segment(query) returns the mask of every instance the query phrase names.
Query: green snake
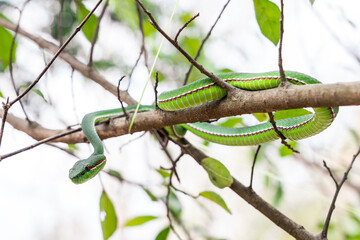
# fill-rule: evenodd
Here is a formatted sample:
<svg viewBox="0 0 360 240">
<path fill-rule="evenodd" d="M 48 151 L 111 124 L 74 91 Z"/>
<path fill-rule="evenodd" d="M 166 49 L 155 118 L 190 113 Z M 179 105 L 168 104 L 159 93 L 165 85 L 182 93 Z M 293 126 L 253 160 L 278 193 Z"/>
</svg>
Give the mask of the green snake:
<svg viewBox="0 0 360 240">
<path fill-rule="evenodd" d="M 237 128 L 222 127 L 203 122 L 178 124 L 173 128 L 176 136 L 183 136 L 187 130 L 197 135 L 206 140 L 220 144 L 238 146 L 253 145 L 257 145 L 273 141 L 279 138 L 271 123 L 267 122 L 252 126 Z M 106 162 L 102 142 L 95 130 L 95 123 L 101 119 L 113 117 L 124 113 L 122 108 L 117 109 L 103 110 L 85 115 L 81 123 L 82 129 L 85 135 L 94 148 L 94 152 L 86 159 L 76 162 L 69 172 L 69 176 L 72 181 L 77 184 L 82 183 L 96 176 L 98 172 L 102 170 Z M 190 107 L 207 102 L 222 98 L 227 94 L 226 90 L 221 87 L 208 78 L 205 78 L 171 91 L 161 93 L 158 98 L 158 107 L 165 111 L 175 111 Z M 314 113 L 277 120 L 276 125 L 279 131 L 287 138 L 291 140 L 297 140 L 309 137 L 319 133 L 325 129 L 332 123 L 338 112 L 338 107 L 322 107 L 313 109 Z M 257 91 L 274 88 L 278 87 L 281 82 L 279 72 L 273 71 L 274 72 L 256 73 L 229 73 L 217 75 L 219 78 L 233 86 L 246 90 L 253 91 Z M 298 85 L 317 84 L 322 83 L 317 80 L 307 75 L 300 73 L 286 70 L 285 74 L 288 82 Z M 138 109 L 142 111 L 154 110 L 155 106 L 142 106 Z M 130 106 L 125 108 L 126 111 L 134 110 L 137 106 Z"/>
</svg>

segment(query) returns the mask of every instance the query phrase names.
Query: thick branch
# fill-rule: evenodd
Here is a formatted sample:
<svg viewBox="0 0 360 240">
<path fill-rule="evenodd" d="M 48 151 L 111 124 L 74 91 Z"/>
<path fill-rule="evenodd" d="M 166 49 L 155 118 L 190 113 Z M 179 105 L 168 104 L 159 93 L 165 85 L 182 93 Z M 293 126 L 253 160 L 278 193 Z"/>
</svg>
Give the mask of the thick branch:
<svg viewBox="0 0 360 240">
<path fill-rule="evenodd" d="M 344 106 L 351 105 L 360 105 L 360 82 L 352 83 L 323 84 L 300 86 L 291 86 L 285 89 L 273 89 L 261 91 L 242 91 L 234 95 L 235 101 L 231 99 L 226 98 L 183 110 L 174 112 L 167 112 L 160 110 L 151 111 L 143 113 L 139 113 L 134 123 L 132 130 L 133 132 L 157 129 L 176 124 L 182 123 L 202 121 L 224 117 L 251 113 L 268 112 L 279 110 L 308 107 Z M 34 138 L 39 140 L 59 133 L 61 130 L 53 130 L 31 126 L 24 120 L 9 114 L 7 121 L 17 129 L 25 132 Z M 115 119 L 109 124 L 103 124 L 97 128 L 99 135 L 102 139 L 123 135 L 128 133 L 129 122 L 124 119 Z M 79 133 L 70 137 L 58 139 L 56 141 L 71 143 L 85 142 L 86 141 L 83 135 Z M 0 110 L 0 118 L 4 112 Z"/>
<path fill-rule="evenodd" d="M 247 187 L 233 177 L 234 180 L 233 183 L 230 187 L 233 191 L 252 206 L 263 214 L 274 223 L 287 232 L 296 239 L 301 240 L 314 240 L 319 238 L 308 231 L 302 226 L 296 223 L 268 203 L 264 200 L 250 188 Z M 191 156 L 200 164 L 203 159 L 207 157 L 205 154 L 196 148 L 195 148 L 188 142 L 183 138 L 180 145 L 187 147 L 183 147 L 183 151 Z"/>
</svg>

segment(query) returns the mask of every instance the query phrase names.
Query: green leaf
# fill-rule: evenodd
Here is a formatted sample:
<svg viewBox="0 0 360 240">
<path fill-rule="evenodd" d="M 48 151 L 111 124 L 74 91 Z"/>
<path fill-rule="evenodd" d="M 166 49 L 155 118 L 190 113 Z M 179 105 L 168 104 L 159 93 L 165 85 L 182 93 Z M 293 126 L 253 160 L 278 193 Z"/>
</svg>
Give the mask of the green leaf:
<svg viewBox="0 0 360 240">
<path fill-rule="evenodd" d="M 161 169 L 156 169 L 157 172 L 164 178 L 166 178 L 170 176 L 170 173 L 168 171 Z"/>
<path fill-rule="evenodd" d="M 81 29 L 82 31 L 85 35 L 87 39 L 91 42 L 95 32 L 96 27 L 98 22 L 98 19 L 93 13 Z M 80 24 L 85 18 L 89 13 L 90 11 L 84 6 L 80 0 L 77 0 L 76 3 L 77 8 L 76 11 L 78 23 Z"/>
<path fill-rule="evenodd" d="M 243 123 L 243 119 L 240 117 L 230 117 L 228 118 L 224 121 L 219 124 L 219 126 L 233 128 L 237 125 L 242 125 Z"/>
<path fill-rule="evenodd" d="M 301 109 L 297 109 L 281 110 L 274 113 L 274 120 L 276 121 L 282 119 L 288 118 L 297 117 L 305 115 L 312 114 L 312 112 L 305 109 L 299 108 Z"/>
<path fill-rule="evenodd" d="M 349 130 L 353 138 L 356 142 L 356 145 L 359 145 L 360 143 L 360 138 L 358 133 L 357 130 L 353 129 L 351 129 Z"/>
<path fill-rule="evenodd" d="M 204 191 L 199 194 L 199 196 L 201 196 L 210 200 L 214 202 L 220 206 L 224 209 L 229 213 L 231 214 L 231 212 L 229 208 L 227 206 L 225 202 L 222 197 L 218 194 L 212 191 Z"/>
<path fill-rule="evenodd" d="M 9 66 L 10 60 L 10 52 L 13 39 L 13 37 L 11 33 L 4 28 L 2 27 L 0 27 L 0 41 L 1 45 L 0 56 L 0 72 L 7 68 Z M 15 56 L 17 45 L 16 41 L 13 48 L 12 57 L 12 62 L 16 61 L 15 60 Z"/>
<path fill-rule="evenodd" d="M 101 60 L 97 61 L 94 61 L 93 63 L 95 67 L 95 68 L 103 70 L 105 70 L 109 68 L 117 66 L 116 65 L 116 64 L 110 60 Z"/>
<path fill-rule="evenodd" d="M 156 240 L 166 240 L 170 231 L 170 226 L 169 226 L 165 228 L 159 232 L 155 239 Z"/>
<path fill-rule="evenodd" d="M 108 173 L 112 176 L 113 176 L 120 180 L 121 182 L 123 179 L 123 178 L 121 174 L 119 174 L 121 173 L 117 171 L 112 169 L 109 169 Z"/>
<path fill-rule="evenodd" d="M 146 215 L 148 216 L 138 216 L 128 220 L 124 225 L 124 227 L 128 227 L 137 226 L 144 224 L 150 221 L 159 218 L 155 216 Z"/>
<path fill-rule="evenodd" d="M 220 69 L 219 72 L 222 73 L 231 73 L 235 72 L 235 70 L 227 68 L 222 68 L 224 69 Z"/>
<path fill-rule="evenodd" d="M 230 173 L 226 167 L 220 162 L 217 160 L 213 158 L 207 157 L 209 158 L 205 158 L 200 162 L 203 167 L 207 172 L 210 180 L 216 187 L 221 188 L 229 187 L 233 183 L 233 179 Z"/>
<path fill-rule="evenodd" d="M 100 199 L 100 211 L 101 217 L 103 217 L 101 220 L 101 224 L 103 235 L 104 240 L 107 240 L 115 231 L 117 227 L 117 218 L 115 210 L 113 204 L 109 198 L 105 191 L 103 191 L 101 196 Z"/>
<path fill-rule="evenodd" d="M 143 188 L 143 189 L 148 196 L 149 196 L 152 201 L 157 201 L 157 199 L 154 194 L 151 193 L 151 191 L 145 188 Z"/>
<path fill-rule="evenodd" d="M 253 113 L 253 116 L 256 117 L 259 122 L 262 122 L 267 120 L 267 114 L 265 113 Z"/>
<path fill-rule="evenodd" d="M 62 12 L 57 13 L 54 17 L 54 19 L 51 25 L 51 34 L 55 39 L 59 39 L 59 31 L 61 31 L 61 38 L 65 38 L 70 35 L 75 27 L 77 21 L 77 17 L 76 14 L 71 7 L 72 3 L 72 1 L 63 1 L 63 7 Z M 60 13 L 62 17 L 61 20 L 61 28 L 59 28 L 59 15 Z"/>
<path fill-rule="evenodd" d="M 202 39 L 201 41 L 200 36 L 199 38 L 184 36 L 186 37 L 182 38 L 180 45 L 192 56 L 196 56 L 195 55 L 199 48 L 201 44 Z"/>
<path fill-rule="evenodd" d="M 256 18 L 261 31 L 263 35 L 276 45 L 278 44 L 280 36 L 280 10 L 276 4 L 268 0 L 253 0 L 255 9 Z"/>
<path fill-rule="evenodd" d="M 71 152 L 76 152 L 74 151 L 78 150 L 78 146 L 75 144 L 68 144 L 68 150 Z"/>
<path fill-rule="evenodd" d="M 174 217 L 177 221 L 180 221 L 181 216 L 182 212 L 182 207 L 181 203 L 175 193 L 171 190 L 170 192 L 168 206 L 170 211 Z"/>
<path fill-rule="evenodd" d="M 39 90 L 34 88 L 33 87 L 30 91 L 38 95 L 46 102 L 47 102 L 47 101 L 44 96 L 43 93 Z M 30 82 L 29 84 L 26 84 L 19 87 L 19 89 L 25 89 L 29 87 L 30 86 Z"/>
<path fill-rule="evenodd" d="M 156 28 L 155 30 L 154 26 L 152 26 L 150 22 L 146 20 L 146 22 L 144 19 L 143 24 L 143 28 L 145 38 L 146 37 L 148 37 L 152 35 L 156 32 Z"/>
<path fill-rule="evenodd" d="M 279 206 L 279 204 L 283 197 L 283 190 L 281 182 L 278 182 L 277 187 L 276 185 L 276 190 L 275 195 L 273 200 L 273 204 L 275 207 Z"/>
<path fill-rule="evenodd" d="M 309 0 L 312 6 L 314 4 L 315 0 Z"/>
<path fill-rule="evenodd" d="M 290 155 L 294 155 L 294 152 L 286 146 L 284 145 L 282 145 L 279 150 L 279 153 L 281 157 L 290 156 Z M 290 146 L 295 149 L 296 149 L 297 143 L 293 141 L 292 141 L 288 143 L 290 144 Z"/>
<path fill-rule="evenodd" d="M 3 98 L 4 98 L 4 96 L 0 90 L 0 97 Z"/>
</svg>

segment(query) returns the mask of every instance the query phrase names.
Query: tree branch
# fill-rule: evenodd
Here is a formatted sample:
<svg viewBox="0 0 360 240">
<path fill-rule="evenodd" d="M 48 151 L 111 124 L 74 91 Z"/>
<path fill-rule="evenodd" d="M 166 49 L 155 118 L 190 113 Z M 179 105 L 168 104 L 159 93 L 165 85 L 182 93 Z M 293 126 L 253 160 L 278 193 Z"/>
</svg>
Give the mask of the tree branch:
<svg viewBox="0 0 360 240">
<path fill-rule="evenodd" d="M 151 23 L 157 31 L 167 39 L 184 57 L 202 73 L 211 79 L 217 84 L 227 90 L 228 94 L 234 91 L 235 87 L 227 83 L 215 75 L 215 74 L 208 71 L 200 64 L 195 61 L 180 45 L 168 35 L 165 32 L 157 23 L 153 16 L 152 15 L 144 6 L 139 0 L 136 0 L 137 2 L 143 10 L 148 16 L 151 20 Z"/>
<path fill-rule="evenodd" d="M 97 83 L 115 96 L 117 96 L 117 87 L 109 82 L 101 75 L 97 71 L 76 59 L 68 53 L 63 52 L 58 56 L 65 61 L 73 68 L 81 73 L 85 76 Z M 29 33 L 21 28 L 19 28 L 18 33 L 36 43 L 39 47 L 47 50 L 52 53 L 56 53 L 58 50 L 58 46 L 40 37 L 35 36 Z M 129 95 L 127 91 L 121 91 L 122 102 L 123 101 L 130 105 L 136 104 L 136 101 Z M 0 18 L 0 25 L 10 30 L 15 31 L 16 29 L 16 25 L 7 21 L 6 19 Z"/>
<path fill-rule="evenodd" d="M 246 187 L 235 178 L 233 176 L 233 183 L 230 187 L 231 190 L 263 214 L 270 220 L 282 229 L 289 233 L 290 235 L 299 240 L 314 240 L 318 238 L 302 226 L 296 223 L 268 203 L 264 200 L 250 188 Z M 203 152 L 192 146 L 189 142 L 184 139 L 180 139 L 179 146 L 183 146 L 182 148 L 185 153 L 191 156 L 195 161 L 201 165 L 201 160 L 207 157 Z"/>
<path fill-rule="evenodd" d="M 335 209 L 335 204 L 339 193 L 343 185 L 347 179 L 351 169 L 356 159 L 360 153 L 360 147 L 356 154 L 354 154 L 353 158 L 350 164 L 347 169 L 344 173 L 343 177 L 340 182 L 337 181 L 331 170 L 327 165 L 325 161 L 323 161 L 324 166 L 327 170 L 330 176 L 334 182 L 335 183 L 336 189 L 330 206 L 324 225 L 323 229 L 321 233 L 321 239 L 322 239 L 326 240 L 332 214 Z"/>
<path fill-rule="evenodd" d="M 202 41 L 195 55 L 194 60 L 197 60 L 200 55 L 201 52 L 205 43 L 209 38 L 213 30 L 217 24 L 222 15 L 224 11 L 228 5 L 230 1 L 231 0 L 228 0 L 223 7 L 214 23 L 211 27 L 207 34 Z M 183 85 L 186 85 L 192 69 L 194 65 L 192 64 L 191 64 L 187 72 L 186 72 Z"/>
<path fill-rule="evenodd" d="M 233 97 L 236 101 L 226 98 L 179 111 L 169 112 L 158 110 L 140 113 L 135 120 L 132 132 L 144 131 L 164 128 L 162 127 L 183 123 L 203 121 L 225 117 L 251 113 L 266 112 L 289 109 L 308 107 L 317 107 L 355 105 L 360 105 L 360 82 L 353 83 L 321 84 L 300 86 L 294 85 L 287 88 L 280 88 L 261 91 L 261 95 L 256 91 L 244 91 L 235 93 Z M 9 113 L 7 121 L 15 128 L 28 134 L 38 140 L 56 135 L 65 130 L 52 130 L 44 128 L 37 124 L 31 126 L 26 121 Z M 111 119 L 110 124 L 102 124 L 97 127 L 97 131 L 101 139 L 103 139 L 128 134 L 129 122 L 122 118 Z M 82 133 L 53 140 L 60 142 L 73 143 L 86 142 L 86 139 Z M 0 109 L 0 118 L 4 114 Z"/>
</svg>

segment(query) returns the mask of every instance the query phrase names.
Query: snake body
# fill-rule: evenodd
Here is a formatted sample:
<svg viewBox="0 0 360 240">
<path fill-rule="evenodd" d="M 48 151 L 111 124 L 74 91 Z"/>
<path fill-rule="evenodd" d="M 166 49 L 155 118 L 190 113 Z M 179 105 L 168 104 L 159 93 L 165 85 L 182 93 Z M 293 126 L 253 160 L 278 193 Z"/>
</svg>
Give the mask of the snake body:
<svg viewBox="0 0 360 240">
<path fill-rule="evenodd" d="M 263 123 L 253 126 L 237 128 L 232 128 L 216 126 L 208 123 L 198 122 L 176 125 L 176 130 L 181 131 L 188 130 L 206 140 L 220 144 L 237 146 L 256 145 L 273 141 L 279 138 L 270 122 Z M 70 169 L 69 176 L 74 183 L 82 183 L 92 178 L 104 167 L 106 160 L 102 143 L 95 130 L 95 122 L 101 119 L 123 114 L 123 110 L 120 108 L 116 109 L 104 110 L 85 115 L 82 121 L 82 128 L 85 135 L 94 148 L 94 152 L 89 158 L 76 162 L 74 166 Z M 226 90 L 216 84 L 209 78 L 205 78 L 171 91 L 165 92 L 160 94 L 158 100 L 158 107 L 165 111 L 175 111 L 190 107 L 207 102 L 223 98 L 227 94 Z M 320 108 L 314 108 L 314 113 L 310 114 L 282 119 L 276 121 L 276 125 L 280 132 L 287 138 L 291 140 L 297 140 L 309 137 L 319 133 L 325 129 L 332 123 L 338 112 L 338 107 L 322 107 Z M 230 73 L 216 75 L 222 80 L 234 86 L 244 90 L 257 91 L 278 87 L 281 82 L 279 72 L 274 71 L 262 73 Z M 290 71 L 285 72 L 287 81 L 296 85 L 319 84 L 322 83 L 307 75 L 301 73 Z M 141 111 L 154 110 L 155 106 L 139 106 Z M 131 106 L 124 108 L 127 112 L 137 107 L 136 106 Z"/>
</svg>

